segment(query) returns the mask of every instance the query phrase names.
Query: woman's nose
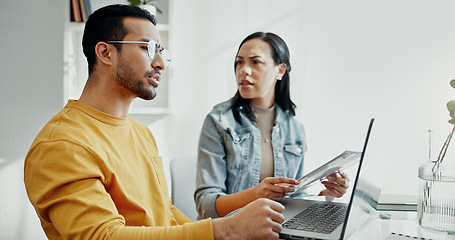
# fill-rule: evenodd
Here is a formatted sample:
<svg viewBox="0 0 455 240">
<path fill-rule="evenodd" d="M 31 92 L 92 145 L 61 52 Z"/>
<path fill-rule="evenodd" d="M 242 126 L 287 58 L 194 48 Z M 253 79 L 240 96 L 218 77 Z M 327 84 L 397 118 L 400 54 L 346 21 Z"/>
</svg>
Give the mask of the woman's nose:
<svg viewBox="0 0 455 240">
<path fill-rule="evenodd" d="M 244 74 L 249 76 L 250 74 L 251 76 L 251 68 L 247 65 L 245 63 L 245 65 L 241 67 L 240 72 L 240 74 Z"/>
</svg>

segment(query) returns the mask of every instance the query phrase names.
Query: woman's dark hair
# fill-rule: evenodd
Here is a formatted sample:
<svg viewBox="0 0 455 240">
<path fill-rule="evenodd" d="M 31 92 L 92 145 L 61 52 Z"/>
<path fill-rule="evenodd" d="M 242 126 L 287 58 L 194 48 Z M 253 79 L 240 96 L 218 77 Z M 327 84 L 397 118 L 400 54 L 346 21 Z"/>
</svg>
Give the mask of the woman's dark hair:
<svg viewBox="0 0 455 240">
<path fill-rule="evenodd" d="M 148 11 L 136 6 L 123 5 L 119 4 L 115 4 L 104 7 L 97 10 L 91 14 L 86 22 L 82 41 L 83 51 L 87 59 L 89 75 L 93 72 L 94 66 L 96 62 L 95 46 L 100 42 L 114 41 L 122 40 L 128 33 L 128 31 L 123 24 L 123 18 L 128 17 L 132 17 L 146 19 L 156 25 L 156 17 L 148 12 Z M 113 44 L 117 49 L 121 50 L 121 44 Z"/>
<path fill-rule="evenodd" d="M 285 73 L 282 77 L 282 80 L 277 81 L 275 88 L 275 103 L 283 109 L 283 111 L 295 117 L 295 110 L 296 106 L 290 98 L 290 79 L 289 72 L 291 71 L 290 54 L 287 46 L 283 39 L 274 33 L 266 32 L 256 32 L 244 38 L 239 47 L 236 56 L 237 56 L 240 49 L 245 42 L 252 39 L 260 39 L 266 42 L 270 45 L 272 53 L 272 57 L 276 65 L 282 64 L 282 63 L 286 65 L 286 69 Z M 249 119 L 253 121 L 256 118 L 252 109 L 249 99 L 244 99 L 237 90 L 236 94 L 235 94 L 233 103 L 231 107 L 232 108 L 235 120 L 241 124 L 240 113 L 243 110 Z M 234 62 L 234 72 L 236 69 L 237 61 Z"/>
</svg>

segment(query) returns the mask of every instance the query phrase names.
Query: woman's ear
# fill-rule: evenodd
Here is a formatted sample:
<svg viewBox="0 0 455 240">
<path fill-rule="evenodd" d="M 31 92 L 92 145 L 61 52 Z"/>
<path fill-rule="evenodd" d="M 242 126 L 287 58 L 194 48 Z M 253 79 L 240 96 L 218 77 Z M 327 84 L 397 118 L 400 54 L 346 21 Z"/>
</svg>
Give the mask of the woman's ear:
<svg viewBox="0 0 455 240">
<path fill-rule="evenodd" d="M 102 64 L 109 65 L 109 66 L 112 65 L 112 58 L 113 48 L 116 48 L 112 45 L 110 45 L 104 42 L 98 42 L 98 43 L 95 47 L 95 53 L 101 65 Z"/>
<path fill-rule="evenodd" d="M 278 67 L 277 80 L 281 80 L 284 75 L 286 71 L 286 64 L 284 63 L 280 63 L 282 64 L 278 65 Z"/>
</svg>

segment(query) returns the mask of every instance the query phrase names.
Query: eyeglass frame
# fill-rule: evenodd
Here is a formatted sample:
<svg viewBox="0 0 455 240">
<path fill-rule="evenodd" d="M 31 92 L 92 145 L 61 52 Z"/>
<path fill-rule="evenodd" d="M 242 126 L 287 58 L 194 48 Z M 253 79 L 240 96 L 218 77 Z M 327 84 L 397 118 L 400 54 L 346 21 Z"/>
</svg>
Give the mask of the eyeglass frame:
<svg viewBox="0 0 455 240">
<path fill-rule="evenodd" d="M 158 56 L 158 54 L 162 56 L 163 56 L 162 52 L 165 51 L 166 51 L 166 53 L 169 57 L 169 52 L 167 49 L 160 47 L 156 41 L 152 39 L 153 40 L 147 41 L 118 41 L 120 40 L 114 41 L 107 41 L 108 44 L 122 44 L 126 43 L 127 44 L 129 43 L 134 44 L 132 43 L 139 44 L 147 44 L 147 52 L 152 61 L 154 61 Z M 156 43 L 154 45 L 155 50 L 153 54 L 154 57 L 151 56 L 151 54 L 150 47 L 152 42 Z M 163 59 L 165 63 L 166 67 L 167 66 L 171 59 L 170 58 L 168 59 Z"/>
</svg>

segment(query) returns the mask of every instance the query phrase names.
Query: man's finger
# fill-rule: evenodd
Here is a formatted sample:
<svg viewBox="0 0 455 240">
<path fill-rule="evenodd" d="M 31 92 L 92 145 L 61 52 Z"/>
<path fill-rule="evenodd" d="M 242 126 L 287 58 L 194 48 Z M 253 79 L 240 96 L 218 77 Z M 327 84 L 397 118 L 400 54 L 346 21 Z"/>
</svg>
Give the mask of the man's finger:
<svg viewBox="0 0 455 240">
<path fill-rule="evenodd" d="M 281 224 L 277 223 L 272 223 L 272 231 L 276 233 L 277 235 L 281 232 L 282 228 Z"/>
<path fill-rule="evenodd" d="M 280 213 L 284 211 L 285 207 L 280 203 L 275 201 L 270 201 L 270 205 L 271 209 Z"/>
</svg>

